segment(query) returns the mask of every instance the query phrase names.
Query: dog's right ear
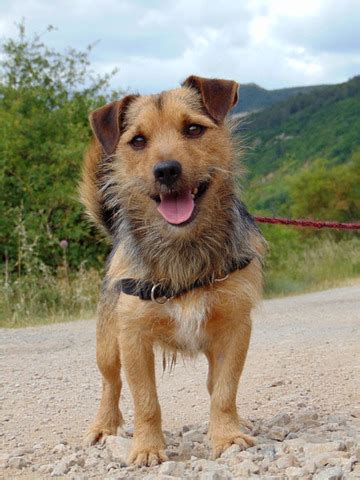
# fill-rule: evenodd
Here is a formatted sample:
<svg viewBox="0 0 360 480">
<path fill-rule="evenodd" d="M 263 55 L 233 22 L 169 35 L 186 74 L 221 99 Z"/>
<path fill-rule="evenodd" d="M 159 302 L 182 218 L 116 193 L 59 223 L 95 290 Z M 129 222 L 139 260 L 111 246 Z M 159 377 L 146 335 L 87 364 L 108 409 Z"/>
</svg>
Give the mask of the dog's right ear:
<svg viewBox="0 0 360 480">
<path fill-rule="evenodd" d="M 113 154 L 119 141 L 121 132 L 121 121 L 125 111 L 130 102 L 134 100 L 138 95 L 128 95 L 121 100 L 112 102 L 90 113 L 89 119 L 92 130 L 95 136 L 103 148 L 106 154 L 109 155 Z"/>
</svg>

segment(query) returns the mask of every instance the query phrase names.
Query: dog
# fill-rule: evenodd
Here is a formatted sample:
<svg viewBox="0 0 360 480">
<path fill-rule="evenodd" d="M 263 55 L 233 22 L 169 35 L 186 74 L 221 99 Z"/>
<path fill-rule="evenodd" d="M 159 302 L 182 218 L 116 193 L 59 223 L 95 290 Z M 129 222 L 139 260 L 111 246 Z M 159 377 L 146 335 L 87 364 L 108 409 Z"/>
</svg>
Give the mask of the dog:
<svg viewBox="0 0 360 480">
<path fill-rule="evenodd" d="M 248 349 L 251 330 L 250 312 L 261 294 L 263 239 L 251 216 L 236 195 L 236 144 L 228 114 L 238 99 L 238 84 L 233 81 L 189 76 L 180 87 L 154 95 L 130 95 L 101 107 L 90 114 L 90 123 L 94 136 L 85 156 L 81 189 L 81 199 L 91 217 L 110 237 L 112 248 L 107 263 L 100 301 L 97 328 L 97 363 L 103 378 L 102 396 L 97 416 L 86 437 L 89 445 L 115 434 L 124 421 L 119 406 L 121 386 L 120 367 L 124 368 L 134 402 L 135 426 L 128 464 L 153 465 L 166 461 L 164 437 L 161 426 L 161 413 L 155 384 L 154 347 L 159 345 L 166 354 L 205 355 L 209 365 L 207 385 L 211 400 L 210 410 L 209 437 L 215 458 L 233 443 L 245 448 L 253 445 L 253 439 L 241 431 L 236 405 L 237 388 Z"/>
</svg>

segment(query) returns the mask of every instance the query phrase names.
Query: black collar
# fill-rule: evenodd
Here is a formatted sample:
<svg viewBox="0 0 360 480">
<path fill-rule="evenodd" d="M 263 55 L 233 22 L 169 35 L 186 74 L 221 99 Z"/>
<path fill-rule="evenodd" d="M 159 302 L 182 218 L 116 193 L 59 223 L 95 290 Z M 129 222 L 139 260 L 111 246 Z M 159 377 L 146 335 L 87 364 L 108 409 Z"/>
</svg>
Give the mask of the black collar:
<svg viewBox="0 0 360 480">
<path fill-rule="evenodd" d="M 194 289 L 210 285 L 225 280 L 232 273 L 237 270 L 243 269 L 249 265 L 253 258 L 254 257 L 244 257 L 244 258 L 232 261 L 221 279 L 215 279 L 213 275 L 202 279 L 198 279 L 187 287 L 176 291 L 164 283 L 153 283 L 149 281 L 145 281 L 128 278 L 121 279 L 116 282 L 116 287 L 118 291 L 130 295 L 137 296 L 142 300 L 151 300 L 160 304 L 166 303 L 169 299 L 179 296 Z"/>
</svg>

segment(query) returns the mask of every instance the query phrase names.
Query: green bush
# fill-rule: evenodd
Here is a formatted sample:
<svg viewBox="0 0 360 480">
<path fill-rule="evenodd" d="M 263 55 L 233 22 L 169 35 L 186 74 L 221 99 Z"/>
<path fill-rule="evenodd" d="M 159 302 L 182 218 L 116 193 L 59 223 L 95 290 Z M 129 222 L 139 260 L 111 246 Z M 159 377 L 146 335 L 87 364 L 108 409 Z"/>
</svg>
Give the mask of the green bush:
<svg viewBox="0 0 360 480">
<path fill-rule="evenodd" d="M 83 154 L 90 137 L 88 118 L 89 111 L 106 102 L 111 96 L 103 91 L 108 88 L 110 76 L 97 77 L 91 72 L 89 57 L 91 46 L 83 53 L 70 48 L 63 54 L 47 47 L 38 35 L 29 39 L 26 35 L 25 28 L 22 23 L 19 27 L 18 38 L 7 40 L 2 46 L 2 59 L 0 63 L 0 202 L 2 224 L 0 238 L 2 261 L 6 261 L 11 272 L 26 273 L 24 264 L 19 256 L 19 222 L 22 222 L 27 233 L 29 245 L 36 245 L 37 254 L 43 263 L 55 270 L 61 262 L 62 252 L 59 244 L 64 238 L 68 243 L 68 260 L 71 268 L 79 268 L 85 261 L 87 266 L 99 266 L 103 260 L 105 247 L 98 244 L 96 231 L 89 226 L 77 197 L 77 186 Z"/>
</svg>

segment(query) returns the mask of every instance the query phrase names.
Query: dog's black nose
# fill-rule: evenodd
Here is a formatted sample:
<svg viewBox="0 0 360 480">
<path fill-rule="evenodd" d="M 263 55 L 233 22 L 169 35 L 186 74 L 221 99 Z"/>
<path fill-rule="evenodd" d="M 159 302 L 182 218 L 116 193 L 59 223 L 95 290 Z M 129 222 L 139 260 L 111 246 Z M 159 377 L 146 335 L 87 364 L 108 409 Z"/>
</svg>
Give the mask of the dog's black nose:
<svg viewBox="0 0 360 480">
<path fill-rule="evenodd" d="M 182 166 L 178 161 L 174 160 L 168 160 L 170 161 L 165 161 L 157 163 L 154 168 L 154 173 L 155 179 L 159 181 L 162 184 L 166 185 L 167 187 L 171 187 L 176 181 L 180 177 L 182 170 Z"/>
</svg>

